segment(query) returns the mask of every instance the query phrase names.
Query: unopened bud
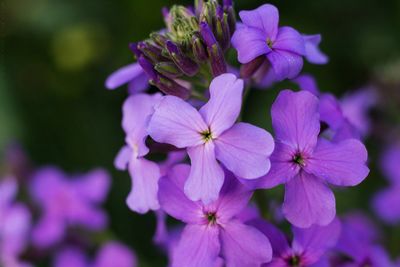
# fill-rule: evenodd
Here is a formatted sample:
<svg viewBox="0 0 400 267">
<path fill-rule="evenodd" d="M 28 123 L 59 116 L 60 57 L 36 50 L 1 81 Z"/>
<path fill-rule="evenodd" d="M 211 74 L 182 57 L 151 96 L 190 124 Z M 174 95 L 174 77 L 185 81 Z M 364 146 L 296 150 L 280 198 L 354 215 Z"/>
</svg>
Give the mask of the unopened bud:
<svg viewBox="0 0 400 267">
<path fill-rule="evenodd" d="M 142 55 L 138 58 L 138 62 L 142 68 L 149 78 L 150 79 L 155 79 L 157 76 L 157 74 L 155 70 L 154 71 L 154 66 Z"/>
<path fill-rule="evenodd" d="M 228 15 L 224 13 L 223 8 L 219 6 L 217 10 L 217 17 L 215 27 L 215 34 L 218 41 L 223 51 L 226 51 L 230 46 L 230 41 L 231 37 L 230 32 L 228 21 Z"/>
<path fill-rule="evenodd" d="M 173 78 L 173 79 L 179 77 L 183 75 L 183 74 L 179 68 L 172 62 L 160 62 L 155 65 L 155 70 L 160 73 L 166 76 L 166 77 Z"/>
<path fill-rule="evenodd" d="M 198 72 L 199 68 L 198 64 L 183 53 L 179 47 L 171 41 L 167 41 L 166 46 L 167 49 L 172 59 L 175 63 L 182 71 L 184 73 L 188 76 L 192 77 L 193 76 Z"/>
<path fill-rule="evenodd" d="M 161 75 L 159 75 L 155 78 L 149 80 L 150 83 L 158 88 L 164 93 L 168 95 L 171 95 L 179 97 L 185 100 L 189 98 L 190 96 L 190 90 L 182 86 L 173 80 L 168 78 Z"/>
<path fill-rule="evenodd" d="M 159 33 L 155 32 L 154 32 L 150 34 L 150 37 L 154 43 L 161 47 L 164 47 L 166 43 L 166 42 L 168 39 L 167 37 Z"/>
<path fill-rule="evenodd" d="M 137 47 L 151 62 L 155 63 L 165 60 L 165 58 L 161 55 L 162 50 L 156 46 L 146 41 L 144 42 L 139 42 L 137 46 Z"/>
<path fill-rule="evenodd" d="M 197 62 L 203 62 L 207 60 L 208 58 L 207 51 L 200 37 L 196 35 L 194 35 L 192 39 L 192 48 L 194 57 Z"/>
</svg>

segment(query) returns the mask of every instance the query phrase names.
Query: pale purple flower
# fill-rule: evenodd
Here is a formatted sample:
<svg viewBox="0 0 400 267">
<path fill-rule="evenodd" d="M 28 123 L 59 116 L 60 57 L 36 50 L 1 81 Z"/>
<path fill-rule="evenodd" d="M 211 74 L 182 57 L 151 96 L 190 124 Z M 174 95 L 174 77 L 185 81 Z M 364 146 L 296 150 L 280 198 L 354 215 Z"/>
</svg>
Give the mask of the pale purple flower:
<svg viewBox="0 0 400 267">
<path fill-rule="evenodd" d="M 345 255 L 347 257 L 341 261 L 344 262 L 339 266 L 352 267 L 368 266 L 377 267 L 393 267 L 397 266 L 390 258 L 389 254 L 385 250 L 378 242 L 378 233 L 373 223 L 364 215 L 360 213 L 352 213 L 345 216 L 341 219 L 342 225 L 342 232 L 337 245 L 336 249 L 341 255 Z M 340 259 L 342 257 L 336 256 Z"/>
<path fill-rule="evenodd" d="M 284 267 L 299 266 L 303 267 L 312 266 L 321 266 L 327 260 L 325 256 L 329 250 L 333 248 L 336 244 L 340 235 L 341 227 L 340 223 L 337 219 L 325 226 L 319 226 L 315 225 L 306 229 L 292 227 L 293 234 L 293 238 L 290 244 L 287 237 L 277 228 L 273 225 L 265 221 L 258 219 L 250 222 L 249 224 L 254 226 L 261 231 L 270 240 L 273 250 L 273 258 L 271 262 L 261 266 L 265 267 Z"/>
<path fill-rule="evenodd" d="M 136 256 L 133 251 L 124 245 L 118 242 L 114 241 L 109 241 L 101 247 L 99 251 L 97 251 L 95 258 L 91 261 L 87 256 L 81 249 L 74 247 L 69 247 L 65 248 L 56 254 L 53 264 L 54 267 L 115 267 L 137 267 L 137 261 Z"/>
<path fill-rule="evenodd" d="M 317 96 L 321 93 L 320 92 L 317 83 L 315 79 L 312 75 L 308 74 L 302 74 L 300 75 L 294 79 L 292 81 L 298 85 L 300 89 L 304 91 L 308 91 L 313 94 Z"/>
<path fill-rule="evenodd" d="M 274 73 L 274 80 L 279 81 L 287 78 L 291 79 L 296 77 L 300 72 L 303 66 L 303 58 L 306 54 L 305 42 L 301 34 L 291 27 L 279 27 L 279 16 L 278 9 L 274 6 L 269 4 L 265 4 L 254 10 L 248 11 L 241 11 L 239 15 L 244 25 L 239 25 L 232 38 L 232 45 L 238 52 L 238 59 L 240 63 L 245 64 L 250 62 L 260 56 L 265 56 L 269 63 Z"/>
<path fill-rule="evenodd" d="M 106 199 L 110 185 L 110 178 L 107 172 L 101 169 L 94 170 L 84 175 L 80 175 L 73 177 L 69 177 L 56 167 L 46 167 L 39 170 L 34 174 L 30 189 L 32 197 L 41 209 L 42 215 L 34 229 L 32 235 L 33 242 L 35 246 L 46 248 L 60 241 L 65 237 L 68 227 L 73 226 L 83 227 L 90 230 L 103 230 L 107 223 L 107 216 L 99 207 Z"/>
<path fill-rule="evenodd" d="M 370 171 L 365 163 L 367 159 L 367 152 L 364 145 L 360 141 L 353 139 L 348 139 L 337 143 L 333 143 L 319 137 L 320 129 L 318 98 L 310 93 L 305 91 L 295 93 L 289 90 L 284 90 L 279 95 L 272 107 L 271 113 L 273 127 L 275 131 L 275 149 L 271 157 L 271 169 L 268 174 L 256 182 L 256 187 L 271 188 L 281 184 L 285 184 L 285 197 L 283 205 L 283 213 L 288 220 L 297 227 L 309 227 L 314 224 L 323 225 L 329 224 L 335 218 L 335 200 L 334 195 L 327 185 L 328 183 L 338 186 L 354 186 L 363 181 Z"/>
<path fill-rule="evenodd" d="M 305 58 L 306 58 L 308 62 L 315 64 L 324 64 L 328 63 L 329 59 L 320 49 L 319 46 L 320 43 L 322 38 L 320 34 L 317 34 L 313 35 L 302 35 L 303 38 L 305 43 Z"/>
<path fill-rule="evenodd" d="M 18 190 L 16 182 L 14 178 L 8 177 L 3 180 L 0 180 L 0 266 L 18 267 L 27 266 L 25 262 L 20 261 L 19 257 L 26 247 L 28 243 L 31 219 L 30 213 L 26 206 L 20 203 L 14 201 Z"/>
<path fill-rule="evenodd" d="M 214 79 L 210 86 L 210 100 L 199 111 L 183 100 L 172 96 L 167 96 L 155 107 L 155 111 L 149 123 L 148 131 L 151 137 L 158 142 L 171 144 L 179 148 L 186 148 L 192 163 L 190 176 L 185 184 L 185 193 L 192 200 L 201 200 L 205 203 L 209 203 L 217 199 L 224 180 L 224 173 L 217 159 L 228 169 L 238 176 L 247 179 L 255 179 L 267 173 L 270 167 L 269 157 L 273 149 L 273 139 L 267 131 L 246 123 L 235 123 L 239 115 L 242 103 L 243 81 L 232 74 L 224 74 Z"/>
<path fill-rule="evenodd" d="M 183 190 L 185 181 L 189 175 L 190 169 L 189 165 L 176 165 L 167 176 L 160 179 L 160 185 L 159 198 L 161 207 L 171 216 L 186 223 L 178 244 L 173 254 L 172 267 L 190 266 L 195 267 L 214 266 L 223 258 L 227 267 L 237 267 L 257 266 L 271 260 L 272 252 L 268 239 L 259 232 L 256 228 L 246 225 L 235 217 L 239 212 L 245 208 L 253 193 L 240 184 L 231 173 L 226 173 L 225 182 L 219 198 L 214 202 L 206 205 L 199 201 L 193 201 L 187 198 Z"/>
<path fill-rule="evenodd" d="M 158 182 L 161 174 L 159 166 L 155 163 L 144 158 L 148 154 L 149 150 L 145 142 L 148 135 L 147 130 L 148 121 L 154 110 L 154 106 L 161 100 L 161 94 L 148 95 L 144 94 L 137 94 L 129 97 L 125 102 L 123 106 L 123 113 L 122 126 L 125 132 L 126 136 L 125 140 L 126 144 L 120 151 L 117 156 L 114 163 L 117 169 L 122 170 L 128 169 L 132 180 L 132 189 L 129 194 L 126 202 L 130 209 L 139 213 L 145 213 L 151 210 L 157 210 L 159 206 L 157 198 Z"/>
<path fill-rule="evenodd" d="M 398 144 L 387 149 L 382 157 L 381 161 L 381 165 L 384 174 L 390 183 L 390 185 L 388 188 L 378 192 L 373 201 L 373 205 L 375 213 L 382 219 L 386 222 L 392 224 L 396 224 L 400 223 L 400 158 L 400 145 Z"/>
<path fill-rule="evenodd" d="M 105 83 L 105 87 L 110 90 L 113 90 L 125 84 L 128 84 L 128 89 L 130 94 L 134 94 L 139 93 L 145 90 L 149 87 L 148 77 L 142 68 L 138 63 L 133 63 L 120 68 L 112 73 L 107 79 Z"/>
</svg>

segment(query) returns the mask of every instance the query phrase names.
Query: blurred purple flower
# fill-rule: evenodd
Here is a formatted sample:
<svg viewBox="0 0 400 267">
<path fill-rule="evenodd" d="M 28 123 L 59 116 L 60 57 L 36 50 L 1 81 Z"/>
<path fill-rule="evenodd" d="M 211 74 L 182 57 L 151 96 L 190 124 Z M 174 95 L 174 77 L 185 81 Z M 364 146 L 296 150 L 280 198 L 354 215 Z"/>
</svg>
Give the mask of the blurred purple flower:
<svg viewBox="0 0 400 267">
<path fill-rule="evenodd" d="M 117 169 L 122 170 L 128 169 L 132 180 L 132 189 L 129 194 L 126 202 L 130 209 L 139 213 L 145 213 L 150 210 L 157 210 L 159 206 L 157 198 L 158 180 L 160 177 L 160 169 L 157 164 L 144 158 L 148 154 L 149 150 L 145 142 L 148 135 L 147 128 L 150 116 L 154 113 L 154 107 L 161 99 L 161 94 L 150 95 L 142 94 L 137 94 L 129 97 L 125 102 L 123 106 L 123 113 L 122 126 L 125 132 L 126 136 L 125 140 L 126 144 L 120 151 L 117 156 L 114 163 Z"/>
<path fill-rule="evenodd" d="M 179 148 L 187 148 L 188 153 L 192 164 L 190 176 L 185 184 L 185 194 L 194 201 L 201 200 L 205 203 L 209 203 L 217 199 L 224 180 L 224 173 L 217 159 L 227 168 L 238 176 L 247 179 L 257 178 L 267 173 L 270 167 L 269 157 L 273 149 L 273 139 L 267 131 L 246 123 L 235 123 L 239 115 L 242 103 L 243 81 L 232 74 L 224 74 L 214 79 L 210 86 L 210 99 L 199 111 L 181 99 L 171 96 L 167 96 L 155 107 L 155 111 L 150 121 L 148 131 L 151 137 L 158 142 L 171 144 Z"/>
<path fill-rule="evenodd" d="M 323 225 L 329 224 L 335 218 L 335 200 L 334 195 L 327 185 L 329 183 L 338 186 L 355 186 L 364 180 L 370 171 L 365 163 L 367 159 L 367 152 L 364 145 L 359 140 L 351 139 L 336 143 L 332 143 L 319 137 L 320 129 L 318 106 L 318 98 L 307 91 L 295 92 L 288 90 L 281 92 L 272 107 L 271 113 L 273 126 L 276 138 L 275 149 L 271 157 L 271 171 L 256 182 L 256 187 L 271 188 L 281 184 L 285 184 L 285 198 L 283 206 L 283 214 L 294 226 L 307 228 L 314 224 Z"/>
<path fill-rule="evenodd" d="M 148 78 L 146 74 L 138 63 L 134 63 L 123 67 L 117 70 L 108 77 L 105 83 L 106 89 L 113 90 L 125 84 L 128 84 L 128 89 L 130 94 L 134 94 L 139 93 L 145 90 L 149 87 Z"/>
<path fill-rule="evenodd" d="M 54 267 L 114 267 L 137 267 L 137 262 L 136 255 L 129 248 L 122 244 L 118 242 L 114 241 L 110 241 L 103 245 L 97 253 L 95 259 L 92 261 L 88 259 L 84 252 L 77 248 L 71 247 L 65 248 L 56 254 L 53 264 Z"/>
<path fill-rule="evenodd" d="M 303 267 L 312 266 L 320 266 L 327 261 L 325 254 L 336 245 L 337 242 L 340 235 L 341 227 L 340 223 L 337 219 L 325 226 L 317 226 L 315 225 L 306 229 L 292 227 L 293 235 L 293 239 L 291 245 L 290 245 L 286 236 L 277 228 L 273 225 L 262 220 L 258 219 L 250 222 L 250 226 L 251 224 L 261 231 L 271 242 L 273 250 L 273 258 L 271 262 L 263 265 L 265 267 L 284 267 L 299 266 Z"/>
<path fill-rule="evenodd" d="M 302 35 L 303 38 L 305 43 L 305 56 L 308 62 L 315 64 L 324 64 L 328 63 L 329 59 L 319 48 L 319 44 L 320 44 L 322 38 L 320 34 L 316 34 L 314 35 Z"/>
<path fill-rule="evenodd" d="M 34 245 L 42 248 L 46 248 L 62 240 L 66 233 L 67 228 L 71 226 L 77 226 L 84 227 L 91 230 L 103 230 L 107 223 L 107 216 L 98 206 L 106 199 L 110 184 L 110 178 L 107 172 L 101 169 L 94 170 L 84 175 L 80 175 L 75 177 L 68 177 L 62 171 L 55 167 L 46 167 L 39 170 L 34 174 L 30 190 L 33 198 L 42 210 L 42 216 L 33 230 L 32 237 Z"/>
<path fill-rule="evenodd" d="M 279 16 L 278 9 L 274 6 L 269 4 L 265 4 L 254 10 L 248 11 L 242 11 L 238 14 L 244 24 L 239 26 L 232 37 L 232 45 L 238 52 L 238 59 L 240 63 L 245 64 L 250 62 L 260 56 L 266 56 L 275 74 L 275 80 L 280 81 L 287 78 L 291 79 L 297 76 L 300 72 L 303 66 L 303 58 L 306 54 L 305 42 L 301 34 L 291 27 L 278 27 L 279 21 Z"/>
<path fill-rule="evenodd" d="M 28 244 L 31 219 L 30 211 L 21 203 L 15 202 L 15 198 L 18 190 L 16 182 L 14 178 L 7 177 L 3 180 L 0 180 L 0 266 L 17 267 L 28 266 L 27 264 L 22 262 L 19 258 L 20 255 L 24 250 Z"/>
<path fill-rule="evenodd" d="M 186 197 L 183 191 L 185 181 L 189 175 L 190 169 L 189 165 L 176 165 L 167 176 L 160 179 L 160 185 L 159 198 L 161 207 L 171 216 L 186 223 L 178 244 L 173 253 L 172 266 L 190 266 L 197 267 L 220 265 L 220 255 L 224 259 L 227 267 L 240 266 L 240 267 L 257 266 L 271 260 L 272 252 L 269 240 L 253 227 L 245 225 L 235 217 L 239 212 L 245 208 L 252 195 L 251 191 L 247 190 L 235 179 L 231 173 L 226 173 L 225 182 L 219 198 L 215 202 L 205 205 L 199 201 L 192 201 Z"/>
<path fill-rule="evenodd" d="M 373 201 L 374 210 L 378 216 L 386 222 L 392 224 L 396 224 L 400 223 L 400 158 L 400 145 L 398 144 L 391 147 L 386 150 L 382 157 L 381 164 L 382 169 L 385 176 L 388 180 L 390 182 L 390 186 L 382 191 L 377 193 Z"/>
<path fill-rule="evenodd" d="M 342 232 L 337 245 L 336 250 L 349 258 L 344 259 L 345 263 L 339 266 L 354 267 L 362 266 L 385 267 L 393 267 L 397 266 L 390 258 L 388 253 L 378 243 L 379 234 L 374 225 L 367 217 L 360 213 L 352 213 L 341 218 L 342 226 Z"/>
</svg>

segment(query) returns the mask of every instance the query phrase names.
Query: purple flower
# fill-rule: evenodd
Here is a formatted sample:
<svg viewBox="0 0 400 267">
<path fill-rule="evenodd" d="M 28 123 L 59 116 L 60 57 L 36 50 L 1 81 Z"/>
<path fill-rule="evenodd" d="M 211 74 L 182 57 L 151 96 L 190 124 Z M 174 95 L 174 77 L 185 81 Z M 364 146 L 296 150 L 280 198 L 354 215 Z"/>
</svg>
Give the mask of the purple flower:
<svg viewBox="0 0 400 267">
<path fill-rule="evenodd" d="M 283 267 L 300 266 L 304 267 L 309 266 L 320 266 L 326 261 L 325 254 L 337 244 L 341 229 L 340 223 L 337 219 L 325 226 L 319 226 L 315 225 L 306 229 L 292 227 L 293 235 L 293 239 L 291 245 L 290 245 L 286 236 L 277 228 L 273 225 L 262 220 L 258 219 L 250 222 L 249 224 L 254 226 L 261 231 L 271 242 L 273 250 L 273 258 L 271 262 L 263 265 L 265 267 Z"/>
<path fill-rule="evenodd" d="M 306 56 L 306 51 L 305 42 L 301 34 L 291 27 L 278 27 L 279 21 L 279 15 L 278 10 L 274 5 L 266 4 L 254 10 L 250 11 L 241 11 L 239 15 L 244 25 L 240 25 L 235 32 L 232 38 L 232 45 L 238 52 L 238 59 L 240 63 L 245 64 L 250 62 L 260 56 L 265 56 L 269 62 L 275 75 L 275 80 L 280 81 L 287 78 L 291 79 L 297 76 L 301 71 L 303 64 L 303 60 L 302 56 Z"/>
<path fill-rule="evenodd" d="M 105 83 L 106 89 L 113 90 L 125 84 L 128 84 L 129 93 L 132 94 L 139 93 L 145 90 L 149 87 L 148 78 L 146 74 L 138 63 L 134 63 L 123 67 L 117 70 L 108 77 Z"/>
<path fill-rule="evenodd" d="M 187 198 L 183 192 L 185 181 L 189 175 L 190 169 L 189 165 L 176 165 L 167 176 L 160 179 L 159 201 L 162 208 L 171 216 L 186 223 L 178 244 L 173 254 L 172 266 L 191 266 L 195 267 L 214 266 L 218 263 L 220 255 L 224 259 L 227 267 L 235 267 L 257 266 L 271 260 L 272 252 L 269 240 L 255 228 L 244 224 L 234 217 L 245 208 L 252 195 L 251 191 L 245 189 L 230 173 L 226 173 L 225 182 L 219 198 L 214 202 L 206 205 L 199 201 L 193 201 Z"/>
<path fill-rule="evenodd" d="M 114 241 L 110 241 L 103 245 L 97 253 L 95 258 L 93 261 L 89 260 L 83 251 L 78 248 L 72 247 L 65 248 L 56 254 L 53 265 L 55 267 L 71 267 L 69 266 L 78 267 L 109 267 L 113 266 L 124 267 L 133 267 L 137 266 L 137 262 L 136 255 L 129 248 L 122 244 L 118 242 Z"/>
<path fill-rule="evenodd" d="M 322 38 L 320 34 L 317 34 L 313 35 L 302 35 L 305 45 L 305 56 L 308 62 L 315 64 L 324 64 L 328 63 L 329 59 L 319 48 L 319 44 L 320 44 Z"/>
<path fill-rule="evenodd" d="M 33 242 L 36 246 L 46 248 L 62 240 L 68 227 L 71 226 L 77 226 L 84 227 L 91 230 L 101 230 L 107 225 L 107 216 L 98 206 L 105 200 L 110 186 L 110 178 L 107 172 L 101 169 L 94 170 L 86 174 L 71 178 L 66 176 L 62 171 L 54 167 L 47 167 L 39 170 L 34 174 L 33 180 L 30 188 L 32 196 L 42 210 L 42 216 L 39 220 L 38 224 L 34 227 L 32 235 Z"/>
<path fill-rule="evenodd" d="M 343 260 L 347 263 L 339 266 L 354 267 L 362 266 L 391 267 L 397 266 L 391 260 L 388 253 L 377 243 L 378 235 L 375 227 L 371 221 L 361 213 L 352 213 L 342 218 L 342 232 L 337 245 L 336 250 L 342 255 L 348 256 Z"/>
<path fill-rule="evenodd" d="M 13 178 L 6 178 L 0 182 L 0 266 L 10 266 L 21 267 L 26 265 L 19 260 L 20 255 L 24 250 L 28 242 L 31 219 L 30 211 L 22 204 L 14 201 L 17 191 L 17 184 Z"/>
<path fill-rule="evenodd" d="M 386 151 L 382 157 L 381 164 L 383 172 L 390 183 L 390 187 L 378 193 L 373 200 L 373 204 L 374 210 L 378 216 L 386 222 L 392 224 L 396 224 L 400 222 L 400 208 L 398 204 L 400 201 L 400 167 L 399 163 L 400 155 L 400 145 L 394 145 Z"/>
<path fill-rule="evenodd" d="M 294 79 L 292 81 L 298 85 L 300 89 L 304 91 L 308 91 L 313 94 L 317 96 L 321 93 L 320 92 L 317 83 L 315 79 L 312 75 L 308 74 L 304 74 L 300 75 Z"/>
<path fill-rule="evenodd" d="M 148 154 L 149 150 L 145 143 L 148 134 L 146 130 L 150 116 L 154 113 L 154 106 L 161 100 L 161 94 L 149 95 L 141 94 L 137 94 L 129 97 L 125 102 L 123 106 L 123 115 L 122 126 L 125 132 L 126 136 L 125 140 L 127 145 L 122 148 L 118 154 L 114 162 L 117 169 L 122 170 L 128 169 L 132 180 L 132 189 L 127 198 L 127 204 L 130 209 L 139 213 L 145 213 L 150 210 L 155 210 L 159 208 L 157 197 L 158 183 L 160 176 L 160 169 L 157 164 L 144 158 L 144 156 Z"/>
<path fill-rule="evenodd" d="M 217 159 L 228 169 L 238 176 L 247 179 L 257 178 L 267 173 L 270 167 L 269 157 L 273 149 L 273 139 L 267 131 L 246 123 L 235 123 L 239 115 L 242 103 L 243 81 L 232 74 L 224 74 L 214 79 L 210 86 L 210 100 L 198 111 L 189 104 L 176 97 L 167 96 L 155 107 L 155 111 L 150 121 L 148 131 L 151 137 L 158 142 L 171 144 L 179 148 L 186 148 L 192 163 L 190 176 L 185 184 L 185 194 L 194 201 L 201 200 L 205 203 L 209 203 L 217 199 L 224 180 L 224 173 Z"/>
<path fill-rule="evenodd" d="M 351 139 L 336 143 L 332 143 L 319 137 L 320 130 L 318 98 L 310 93 L 305 91 L 295 93 L 289 90 L 281 92 L 272 107 L 271 114 L 276 139 L 274 152 L 271 156 L 271 170 L 266 176 L 256 181 L 257 187 L 272 188 L 279 184 L 285 184 L 285 197 L 283 205 L 283 212 L 286 218 L 297 227 L 309 227 L 314 224 L 323 225 L 329 224 L 335 218 L 335 198 L 327 183 L 339 186 L 354 186 L 362 182 L 369 172 L 366 162 L 367 158 L 367 152 L 363 144 L 359 140 Z"/>
</svg>

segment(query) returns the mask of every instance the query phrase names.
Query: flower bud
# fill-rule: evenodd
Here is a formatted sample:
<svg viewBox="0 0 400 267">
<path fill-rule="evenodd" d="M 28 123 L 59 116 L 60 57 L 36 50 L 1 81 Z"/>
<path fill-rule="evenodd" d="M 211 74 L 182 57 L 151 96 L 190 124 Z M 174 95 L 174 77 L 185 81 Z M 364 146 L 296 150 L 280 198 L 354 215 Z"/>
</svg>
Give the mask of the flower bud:
<svg viewBox="0 0 400 267">
<path fill-rule="evenodd" d="M 210 26 L 206 23 L 201 21 L 200 26 L 200 32 L 203 39 L 207 47 L 208 57 L 209 55 L 210 60 L 210 64 L 212 71 L 213 76 L 215 77 L 227 72 L 227 68 L 223 52 L 221 48 L 217 42 L 213 33 L 210 28 Z"/>
<path fill-rule="evenodd" d="M 189 98 L 190 96 L 190 90 L 182 86 L 173 80 L 161 75 L 156 75 L 158 76 L 153 79 L 149 79 L 149 83 L 155 86 L 161 90 L 164 94 L 171 95 L 179 97 L 185 100 Z"/>
<path fill-rule="evenodd" d="M 154 45 L 149 42 L 145 41 L 143 42 L 139 42 L 137 46 L 138 50 L 144 54 L 152 63 L 157 63 L 157 62 L 165 60 L 161 53 L 161 49 Z"/>
<path fill-rule="evenodd" d="M 167 49 L 172 59 L 175 63 L 182 71 L 184 73 L 188 76 L 192 77 L 193 76 L 198 72 L 199 68 L 198 64 L 191 59 L 183 53 L 179 47 L 171 41 L 167 41 L 166 46 Z"/>
<path fill-rule="evenodd" d="M 195 13 L 197 17 L 199 17 L 202 11 L 204 4 L 204 0 L 195 0 Z"/>
<path fill-rule="evenodd" d="M 230 32 L 228 21 L 228 15 L 224 13 L 223 9 L 220 5 L 217 9 L 215 28 L 215 34 L 218 41 L 223 51 L 226 51 L 230 46 L 230 41 L 231 37 Z"/>
<path fill-rule="evenodd" d="M 156 44 L 161 47 L 164 47 L 166 43 L 166 42 L 168 39 L 167 37 L 159 33 L 155 32 L 154 32 L 150 34 L 150 37 L 152 41 Z"/>
<path fill-rule="evenodd" d="M 160 62 L 155 65 L 155 70 L 160 73 L 166 76 L 167 77 L 174 79 L 175 78 L 182 76 L 183 74 L 179 68 L 172 62 Z"/>
<path fill-rule="evenodd" d="M 154 66 L 144 57 L 146 56 L 140 55 L 138 58 L 138 62 L 146 74 L 148 75 L 149 79 L 155 79 L 157 76 L 157 74 L 155 70 L 154 71 Z"/>
<path fill-rule="evenodd" d="M 194 57 L 197 62 L 205 62 L 208 58 L 207 51 L 200 37 L 196 35 L 195 34 L 192 38 L 192 48 Z"/>
<path fill-rule="evenodd" d="M 138 48 L 137 47 L 137 43 L 130 43 L 129 46 L 129 48 L 135 56 L 137 58 L 139 58 L 142 54 Z"/>
<path fill-rule="evenodd" d="M 229 27 L 230 33 L 233 34 L 235 32 L 236 28 L 236 16 L 235 11 L 232 5 L 224 5 L 224 10 L 227 15 L 227 20 Z"/>
</svg>

